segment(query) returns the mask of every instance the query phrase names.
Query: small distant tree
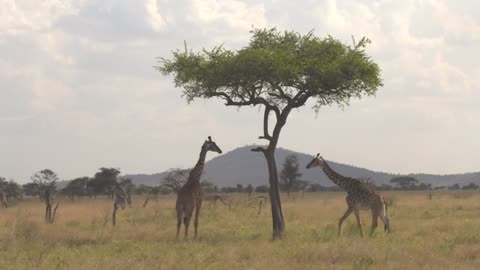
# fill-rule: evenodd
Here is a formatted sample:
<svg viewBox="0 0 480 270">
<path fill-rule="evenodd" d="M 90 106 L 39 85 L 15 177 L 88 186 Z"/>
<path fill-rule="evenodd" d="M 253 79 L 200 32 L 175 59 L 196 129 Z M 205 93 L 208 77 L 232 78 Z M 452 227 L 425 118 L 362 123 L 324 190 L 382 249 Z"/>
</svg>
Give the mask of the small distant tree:
<svg viewBox="0 0 480 270">
<path fill-rule="evenodd" d="M 297 156 L 292 154 L 292 155 L 287 156 L 283 164 L 283 166 L 282 170 L 280 174 L 281 187 L 283 187 L 283 189 L 287 191 L 287 196 L 290 197 L 290 193 L 291 191 L 299 188 L 300 182 L 300 178 L 302 175 L 299 171 L 299 164 Z"/>
<path fill-rule="evenodd" d="M 251 195 L 254 190 L 253 186 L 250 184 L 245 188 L 245 190 L 248 194 L 248 198 L 250 199 Z"/>
<path fill-rule="evenodd" d="M 221 190 L 222 193 L 231 193 L 238 192 L 238 187 L 222 187 Z"/>
<path fill-rule="evenodd" d="M 202 181 L 201 182 L 201 186 L 204 192 L 207 193 L 211 193 L 215 192 L 216 188 L 216 185 L 209 181 L 205 179 Z"/>
<path fill-rule="evenodd" d="M 479 188 L 479 186 L 477 184 L 473 183 L 469 183 L 469 184 L 462 187 L 463 190 L 475 190 Z"/>
<path fill-rule="evenodd" d="M 168 172 L 167 176 L 162 180 L 162 185 L 170 189 L 174 192 L 177 193 L 187 180 L 190 172 L 192 170 L 188 169 L 173 168 L 168 171 Z"/>
<path fill-rule="evenodd" d="M 399 189 L 404 190 L 414 190 L 416 185 L 419 181 L 415 178 L 411 176 L 398 176 L 400 177 L 395 177 L 390 180 L 391 183 L 397 185 Z"/>
<path fill-rule="evenodd" d="M 56 183 L 58 179 L 57 175 L 50 169 L 46 169 L 38 172 L 34 174 L 31 178 L 32 182 L 36 184 L 38 187 L 39 194 L 41 199 L 45 202 L 45 223 L 50 224 L 54 223 L 55 215 L 59 205 L 58 201 L 52 213 L 52 207 L 54 203 L 54 195 L 56 191 Z"/>
<path fill-rule="evenodd" d="M 7 208 L 8 207 L 7 203 L 6 188 L 8 184 L 8 183 L 4 177 L 0 177 L 0 201 L 1 207 Z"/>
<path fill-rule="evenodd" d="M 89 192 L 95 196 L 100 195 L 107 195 L 110 199 L 113 195 L 112 187 L 117 183 L 117 178 L 120 173 L 120 170 L 116 168 L 109 168 L 101 167 L 99 172 L 95 173 L 94 177 L 87 182 L 87 188 Z"/>
<path fill-rule="evenodd" d="M 448 187 L 449 190 L 459 190 L 460 189 L 460 185 L 457 183 L 455 184 L 454 184 Z"/>
<path fill-rule="evenodd" d="M 310 184 L 307 191 L 310 192 L 319 192 L 327 190 L 325 189 L 327 188 L 317 183 L 312 183 L 314 184 Z"/>
<path fill-rule="evenodd" d="M 415 186 L 415 189 L 420 190 L 431 190 L 432 188 L 431 184 L 419 183 L 419 184 Z"/>
<path fill-rule="evenodd" d="M 240 193 L 244 192 L 244 188 L 242 184 L 237 184 L 236 187 L 236 191 Z"/>
<path fill-rule="evenodd" d="M 76 178 L 70 181 L 61 191 L 61 193 L 65 195 L 73 201 L 75 196 L 79 197 L 87 195 L 87 185 L 90 179 L 89 177 L 79 177 L 81 178 Z"/>
<path fill-rule="evenodd" d="M 5 191 L 6 195 L 6 200 L 9 201 L 12 199 L 17 199 L 15 200 L 21 199 L 22 195 L 22 190 L 21 186 L 12 179 L 10 179 L 7 184 L 6 187 Z"/>
<path fill-rule="evenodd" d="M 258 193 L 268 193 L 269 191 L 269 187 L 266 185 L 259 185 L 261 186 L 257 186 L 255 189 L 255 192 Z"/>
<path fill-rule="evenodd" d="M 23 185 L 22 186 L 23 194 L 26 196 L 30 196 L 32 197 L 39 196 L 39 189 L 37 184 L 32 182 L 28 183 L 27 183 Z"/>
</svg>

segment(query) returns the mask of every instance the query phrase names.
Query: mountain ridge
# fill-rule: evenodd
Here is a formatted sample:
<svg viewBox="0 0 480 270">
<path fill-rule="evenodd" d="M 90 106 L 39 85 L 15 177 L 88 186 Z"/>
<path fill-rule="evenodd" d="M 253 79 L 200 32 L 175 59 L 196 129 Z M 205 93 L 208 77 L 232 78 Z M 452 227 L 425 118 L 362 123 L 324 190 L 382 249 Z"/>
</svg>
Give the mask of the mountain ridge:
<svg viewBox="0 0 480 270">
<path fill-rule="evenodd" d="M 251 184 L 254 186 L 267 185 L 268 181 L 267 163 L 264 157 L 258 153 L 251 152 L 250 149 L 258 145 L 248 145 L 231 150 L 223 155 L 217 156 L 206 162 L 204 171 L 207 179 L 220 187 L 229 186 L 234 186 L 238 184 L 246 185 Z M 424 173 L 420 173 L 400 174 L 375 171 L 360 167 L 327 160 L 333 169 L 343 175 L 352 177 L 370 179 L 377 185 L 390 184 L 390 179 L 396 176 L 401 176 L 406 175 L 416 177 L 421 183 L 430 184 L 435 187 L 455 184 L 464 185 L 471 183 L 480 184 L 480 172 L 471 172 L 460 174 L 455 174 L 439 175 Z M 297 155 L 300 166 L 300 173 L 302 173 L 302 179 L 307 181 L 325 186 L 332 186 L 334 185 L 319 168 L 315 168 L 309 170 L 305 168 L 306 164 L 312 159 L 311 155 L 283 148 L 277 148 L 275 155 L 278 170 L 282 170 L 282 165 L 286 157 L 291 154 Z M 159 185 L 162 179 L 167 175 L 167 171 L 153 174 L 128 174 L 124 176 L 132 179 L 133 183 L 137 184 L 152 185 Z"/>
</svg>

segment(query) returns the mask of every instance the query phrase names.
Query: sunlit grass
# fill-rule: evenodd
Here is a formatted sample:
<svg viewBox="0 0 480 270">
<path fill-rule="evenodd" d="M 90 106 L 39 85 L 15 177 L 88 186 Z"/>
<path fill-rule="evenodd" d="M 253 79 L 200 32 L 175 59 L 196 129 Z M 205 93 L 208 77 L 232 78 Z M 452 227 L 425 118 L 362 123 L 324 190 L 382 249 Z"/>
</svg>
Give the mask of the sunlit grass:
<svg viewBox="0 0 480 270">
<path fill-rule="evenodd" d="M 151 200 L 146 208 L 142 208 L 143 198 L 134 198 L 134 206 L 118 212 L 116 228 L 111 226 L 111 202 L 104 198 L 84 199 L 76 201 L 62 200 L 55 225 L 47 225 L 43 223 L 44 206 L 36 199 L 23 201 L 0 212 L 0 269 L 222 269 L 480 269 L 480 194 L 476 192 L 446 192 L 434 193 L 432 201 L 428 199 L 427 193 L 415 192 L 385 193 L 392 204 L 388 209 L 392 226 L 392 233 L 386 236 L 381 225 L 372 237 L 361 238 L 352 215 L 346 220 L 343 237 L 337 237 L 337 221 L 346 209 L 345 193 L 328 193 L 306 194 L 304 199 L 297 193 L 289 199 L 282 195 L 286 230 L 284 240 L 271 242 L 271 222 L 268 203 L 262 208 L 262 213 L 258 216 L 258 203 L 254 200 L 248 200 L 246 195 L 238 194 L 226 198 L 232 203 L 231 209 L 223 205 L 209 206 L 206 202 L 202 208 L 198 240 L 175 241 L 176 220 L 174 210 L 175 196 L 160 197 L 157 201 Z M 372 215 L 367 211 L 362 211 L 364 230 L 368 236 Z M 190 234 L 194 236 L 192 224 Z"/>
</svg>

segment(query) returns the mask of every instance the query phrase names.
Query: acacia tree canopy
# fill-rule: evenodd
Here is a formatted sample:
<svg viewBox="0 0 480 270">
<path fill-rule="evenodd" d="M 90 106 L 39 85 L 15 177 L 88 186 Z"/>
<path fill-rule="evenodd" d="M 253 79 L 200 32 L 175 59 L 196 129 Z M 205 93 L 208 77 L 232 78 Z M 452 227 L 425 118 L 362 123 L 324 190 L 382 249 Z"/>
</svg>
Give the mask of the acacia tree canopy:
<svg viewBox="0 0 480 270">
<path fill-rule="evenodd" d="M 228 50 L 220 46 L 209 51 L 205 50 L 195 53 L 186 49 L 173 52 L 173 60 L 161 59 L 157 69 L 164 74 L 173 74 L 176 87 L 183 87 L 183 93 L 189 102 L 197 98 L 206 98 L 219 97 L 226 100 L 226 105 L 236 106 L 255 105 L 265 105 L 274 111 L 278 118 L 285 107 L 297 108 L 304 105 L 311 96 L 316 102 L 314 108 L 318 110 L 323 105 L 335 103 L 342 106 L 347 105 L 351 97 L 374 94 L 382 84 L 379 68 L 363 50 L 370 41 L 364 38 L 350 46 L 330 36 L 322 39 L 314 36 L 311 32 L 303 36 L 298 33 L 289 31 L 282 32 L 274 29 L 256 29 L 252 31 L 253 35 L 248 46 L 237 51 Z"/>
</svg>

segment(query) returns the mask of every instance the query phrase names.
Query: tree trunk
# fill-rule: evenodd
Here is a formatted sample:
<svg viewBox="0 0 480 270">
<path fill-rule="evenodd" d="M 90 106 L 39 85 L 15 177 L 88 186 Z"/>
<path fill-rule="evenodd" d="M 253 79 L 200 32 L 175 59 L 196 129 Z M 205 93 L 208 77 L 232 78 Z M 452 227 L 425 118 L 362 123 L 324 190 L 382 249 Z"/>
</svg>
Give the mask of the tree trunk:
<svg viewBox="0 0 480 270">
<path fill-rule="evenodd" d="M 273 236 L 273 240 L 282 239 L 284 228 L 285 227 L 281 205 L 279 189 L 278 180 L 278 174 L 274 155 L 275 147 L 269 147 L 264 153 L 267 161 L 269 174 L 270 193 L 270 197 L 272 214 Z"/>
</svg>

